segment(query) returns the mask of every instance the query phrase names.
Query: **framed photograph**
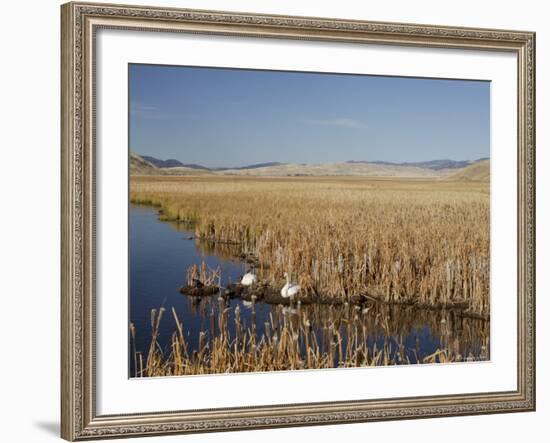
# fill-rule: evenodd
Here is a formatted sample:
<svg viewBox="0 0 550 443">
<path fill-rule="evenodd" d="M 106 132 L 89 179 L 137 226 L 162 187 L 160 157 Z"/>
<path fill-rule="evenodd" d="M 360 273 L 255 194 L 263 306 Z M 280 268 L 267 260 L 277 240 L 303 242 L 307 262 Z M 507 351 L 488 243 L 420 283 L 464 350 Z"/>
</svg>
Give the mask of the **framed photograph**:
<svg viewBox="0 0 550 443">
<path fill-rule="evenodd" d="M 527 411 L 535 409 L 535 35 L 531 32 L 97 4 L 76 2 L 62 5 L 62 438 L 73 440 Z"/>
</svg>

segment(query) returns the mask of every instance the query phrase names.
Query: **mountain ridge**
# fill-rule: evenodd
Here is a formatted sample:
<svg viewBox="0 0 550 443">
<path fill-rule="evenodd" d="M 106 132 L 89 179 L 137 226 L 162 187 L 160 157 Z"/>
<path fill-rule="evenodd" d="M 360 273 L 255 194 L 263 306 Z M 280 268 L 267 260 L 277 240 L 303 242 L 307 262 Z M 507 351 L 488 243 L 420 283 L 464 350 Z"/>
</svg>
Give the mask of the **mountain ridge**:
<svg viewBox="0 0 550 443">
<path fill-rule="evenodd" d="M 175 159 L 171 159 L 163 160 L 150 156 L 146 155 L 140 155 L 140 157 L 157 167 L 162 168 L 185 167 L 193 169 L 199 169 L 210 170 L 210 168 L 197 164 L 185 164 L 180 161 Z"/>
<path fill-rule="evenodd" d="M 489 180 L 489 159 L 461 162 L 449 160 L 438 160 L 414 163 L 405 163 L 354 161 L 336 163 L 310 164 L 271 162 L 253 164 L 234 168 L 207 168 L 201 165 L 185 164 L 176 160 L 177 163 L 156 159 L 150 156 L 143 157 L 131 152 L 130 157 L 130 174 L 135 175 L 155 175 L 174 176 L 197 175 L 256 176 L 260 177 L 339 176 L 374 177 L 417 178 L 426 178 L 460 180 Z M 179 165 L 159 167 L 155 164 L 166 165 Z M 463 167 L 458 167 L 457 164 L 467 164 Z"/>
<path fill-rule="evenodd" d="M 332 164 L 338 164 L 343 163 L 352 165 L 361 164 L 366 164 L 392 166 L 406 166 L 415 167 L 437 171 L 452 169 L 460 169 L 483 160 L 488 160 L 488 158 L 482 158 L 474 160 L 461 160 L 439 159 L 415 162 L 394 162 L 378 160 L 350 160 L 343 162 L 336 162 Z M 246 165 L 229 167 L 209 167 L 198 164 L 187 164 L 175 159 L 162 160 L 148 155 L 140 155 L 140 157 L 159 168 L 167 168 L 182 167 L 212 171 L 224 171 L 243 170 L 292 165 L 295 163 L 275 162 L 263 162 Z M 314 166 L 312 165 L 302 164 L 302 166 Z"/>
</svg>

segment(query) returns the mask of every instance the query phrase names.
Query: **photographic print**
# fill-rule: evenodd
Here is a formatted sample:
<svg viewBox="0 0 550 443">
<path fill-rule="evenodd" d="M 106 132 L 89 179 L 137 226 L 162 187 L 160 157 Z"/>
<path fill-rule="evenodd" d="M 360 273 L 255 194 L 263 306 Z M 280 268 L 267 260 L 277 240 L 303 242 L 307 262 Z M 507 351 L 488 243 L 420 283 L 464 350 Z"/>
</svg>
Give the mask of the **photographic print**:
<svg viewBox="0 0 550 443">
<path fill-rule="evenodd" d="M 535 32 L 217 11 L 70 2 L 61 8 L 61 436 L 68 440 L 179 434 L 531 411 L 535 410 Z"/>
<path fill-rule="evenodd" d="M 130 286 L 130 377 L 139 377 L 483 361 L 489 359 L 490 131 L 490 82 L 482 81 L 130 64 L 129 69 L 130 175 L 129 210 Z"/>
</svg>

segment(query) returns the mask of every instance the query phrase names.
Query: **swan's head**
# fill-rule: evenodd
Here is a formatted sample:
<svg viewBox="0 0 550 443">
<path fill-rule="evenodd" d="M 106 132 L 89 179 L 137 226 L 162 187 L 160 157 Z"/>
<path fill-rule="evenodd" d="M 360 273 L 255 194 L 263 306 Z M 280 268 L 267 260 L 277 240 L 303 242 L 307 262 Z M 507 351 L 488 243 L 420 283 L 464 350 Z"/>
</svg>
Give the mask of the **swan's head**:
<svg viewBox="0 0 550 443">
<path fill-rule="evenodd" d="M 288 277 L 288 273 L 285 271 L 283 275 L 286 279 Z"/>
</svg>

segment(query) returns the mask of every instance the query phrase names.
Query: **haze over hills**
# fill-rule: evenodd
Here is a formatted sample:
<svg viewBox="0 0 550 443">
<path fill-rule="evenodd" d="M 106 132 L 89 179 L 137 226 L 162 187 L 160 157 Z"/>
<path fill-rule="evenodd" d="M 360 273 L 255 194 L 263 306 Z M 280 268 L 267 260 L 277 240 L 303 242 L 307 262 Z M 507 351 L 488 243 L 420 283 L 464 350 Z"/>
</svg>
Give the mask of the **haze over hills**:
<svg viewBox="0 0 550 443">
<path fill-rule="evenodd" d="M 458 161 L 447 159 L 436 160 L 417 162 L 403 162 L 399 163 L 395 162 L 379 161 L 355 161 L 353 160 L 347 162 L 349 163 L 365 163 L 386 165 L 403 166 L 413 166 L 417 167 L 430 169 L 434 170 L 455 169 L 460 169 L 470 165 L 471 164 L 481 160 L 485 160 L 485 158 L 472 161 L 468 160 Z"/>
<path fill-rule="evenodd" d="M 482 158 L 474 161 L 469 160 L 457 161 L 456 160 L 444 159 L 416 162 L 400 162 L 357 160 L 349 160 L 344 163 L 353 165 L 362 164 L 392 166 L 403 166 L 416 167 L 425 169 L 429 169 L 437 171 L 449 169 L 460 169 L 482 160 L 487 160 L 487 158 Z M 198 164 L 185 164 L 176 159 L 161 160 L 151 156 L 145 155 L 141 155 L 142 158 L 159 168 L 185 167 L 195 169 L 200 169 L 214 171 L 227 171 L 253 169 L 259 168 L 287 166 L 294 164 L 278 162 L 271 162 L 259 163 L 241 166 L 227 167 L 221 167 L 211 168 Z"/>
<path fill-rule="evenodd" d="M 282 176 L 364 176 L 381 177 L 385 176 L 390 177 L 437 177 L 443 175 L 443 172 L 412 166 L 407 166 L 385 165 L 369 163 L 346 163 L 310 164 L 282 164 L 274 166 L 240 169 L 229 169 L 220 172 L 227 175 Z"/>
<path fill-rule="evenodd" d="M 207 175 L 270 176 L 363 176 L 367 177 L 436 178 L 446 178 L 458 180 L 489 180 L 489 159 L 481 159 L 472 161 L 436 160 L 421 162 L 411 162 L 397 163 L 382 161 L 350 161 L 337 163 L 317 164 L 307 164 L 272 162 L 254 164 L 229 168 L 210 168 L 196 164 L 185 164 L 177 160 L 160 160 L 150 156 L 140 156 L 131 152 L 130 161 L 132 175 Z"/>
</svg>

